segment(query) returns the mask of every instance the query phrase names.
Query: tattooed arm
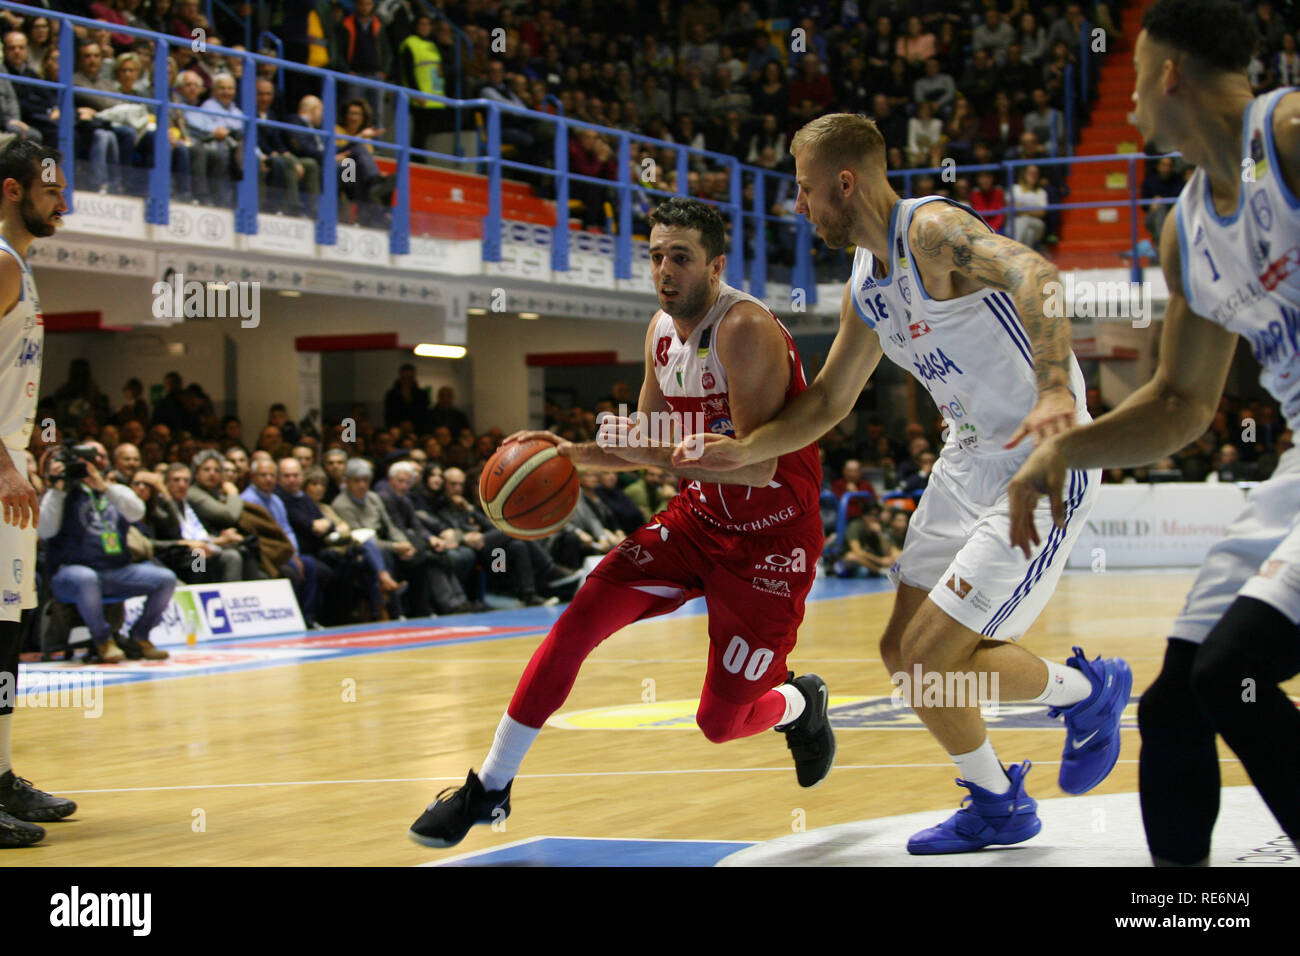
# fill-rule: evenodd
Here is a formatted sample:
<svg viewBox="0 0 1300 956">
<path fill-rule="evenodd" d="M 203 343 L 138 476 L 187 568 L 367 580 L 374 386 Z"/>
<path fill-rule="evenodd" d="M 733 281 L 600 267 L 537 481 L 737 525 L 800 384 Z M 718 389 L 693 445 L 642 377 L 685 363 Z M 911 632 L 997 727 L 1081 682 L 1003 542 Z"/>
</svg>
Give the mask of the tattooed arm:
<svg viewBox="0 0 1300 956">
<path fill-rule="evenodd" d="M 936 299 L 948 299 L 973 292 L 982 287 L 1000 290 L 1010 295 L 1032 346 L 1039 396 L 1038 403 L 1006 445 L 1012 448 L 1031 433 L 1039 441 L 1069 430 L 1074 425 L 1076 397 L 1070 392 L 1071 330 L 1068 317 L 1044 315 L 1045 286 L 1060 279 L 1056 267 L 1029 248 L 1009 238 L 992 232 L 978 218 L 948 203 L 928 203 L 917 210 L 909 230 L 909 241 L 926 287 Z"/>
</svg>

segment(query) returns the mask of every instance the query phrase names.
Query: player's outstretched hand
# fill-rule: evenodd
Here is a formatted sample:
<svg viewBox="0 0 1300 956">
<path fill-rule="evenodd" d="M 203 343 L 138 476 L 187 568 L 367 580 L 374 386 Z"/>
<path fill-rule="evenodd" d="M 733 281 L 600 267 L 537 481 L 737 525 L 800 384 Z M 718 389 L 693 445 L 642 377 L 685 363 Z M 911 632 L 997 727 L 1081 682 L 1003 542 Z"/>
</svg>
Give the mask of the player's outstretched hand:
<svg viewBox="0 0 1300 956">
<path fill-rule="evenodd" d="M 1010 510 L 1010 541 L 1012 546 L 1020 548 L 1028 559 L 1033 548 L 1041 543 L 1034 521 L 1038 500 L 1044 493 L 1048 496 L 1055 525 L 1060 528 L 1065 527 L 1065 512 L 1063 494 L 1067 467 L 1055 444 L 1050 440 L 1039 444 L 1009 483 L 1008 490 Z"/>
<path fill-rule="evenodd" d="M 22 528 L 28 527 L 29 520 L 34 527 L 38 518 L 39 501 L 34 488 L 16 469 L 7 469 L 0 472 L 0 504 L 3 508 L 4 523 Z M 0 448 L 0 453 L 8 454 L 4 450 Z"/>
<path fill-rule="evenodd" d="M 1075 400 L 1067 388 L 1055 387 L 1041 394 L 1034 408 L 1022 423 L 1004 447 L 1009 449 L 1015 447 L 1026 437 L 1032 435 L 1037 445 L 1054 436 L 1066 432 L 1075 426 Z"/>
<path fill-rule="evenodd" d="M 729 471 L 752 463 L 748 454 L 748 448 L 743 442 L 727 436 L 709 433 L 699 433 L 688 436 L 673 449 L 672 462 L 674 466 L 695 468 L 711 471 Z"/>
</svg>

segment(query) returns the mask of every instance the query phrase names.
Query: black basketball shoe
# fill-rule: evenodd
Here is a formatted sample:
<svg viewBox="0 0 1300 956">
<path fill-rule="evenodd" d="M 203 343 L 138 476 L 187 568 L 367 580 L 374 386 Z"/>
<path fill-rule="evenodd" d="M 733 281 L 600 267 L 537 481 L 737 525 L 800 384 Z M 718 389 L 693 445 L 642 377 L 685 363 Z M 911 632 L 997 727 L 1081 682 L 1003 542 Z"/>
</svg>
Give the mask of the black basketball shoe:
<svg viewBox="0 0 1300 956">
<path fill-rule="evenodd" d="M 791 672 L 788 682 L 796 687 L 805 698 L 805 708 L 802 714 L 790 724 L 778 725 L 774 729 L 785 734 L 795 762 L 798 781 L 801 787 L 810 788 L 820 783 L 830 772 L 836 751 L 836 744 L 828 713 L 829 696 L 825 682 L 814 673 L 795 678 Z"/>
<path fill-rule="evenodd" d="M 76 803 L 38 790 L 27 780 L 17 776 L 10 770 L 0 777 L 0 810 L 23 821 L 46 822 L 57 821 L 76 812 Z"/>
<path fill-rule="evenodd" d="M 414 841 L 425 846 L 440 848 L 452 847 L 462 841 L 471 827 L 477 824 L 490 824 L 506 818 L 510 812 L 510 792 L 513 781 L 500 791 L 486 791 L 472 769 L 464 785 L 457 789 L 449 787 L 440 793 L 435 801 L 409 829 L 408 836 Z"/>
<path fill-rule="evenodd" d="M 41 827 L 21 820 L 0 810 L 0 848 L 24 847 L 36 844 L 43 840 L 45 836 L 45 830 Z"/>
</svg>

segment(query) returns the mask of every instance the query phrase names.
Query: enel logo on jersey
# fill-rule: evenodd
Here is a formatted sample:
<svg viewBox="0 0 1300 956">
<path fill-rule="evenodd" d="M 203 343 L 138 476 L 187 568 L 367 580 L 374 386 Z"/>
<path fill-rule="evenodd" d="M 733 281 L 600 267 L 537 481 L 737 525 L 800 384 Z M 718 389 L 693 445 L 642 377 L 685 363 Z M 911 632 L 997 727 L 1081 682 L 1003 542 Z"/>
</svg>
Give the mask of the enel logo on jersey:
<svg viewBox="0 0 1300 956">
<path fill-rule="evenodd" d="M 917 375 L 927 383 L 936 378 L 941 382 L 946 384 L 947 376 L 950 372 L 960 376 L 964 372 L 940 348 L 926 354 L 914 356 L 913 363 Z"/>
</svg>

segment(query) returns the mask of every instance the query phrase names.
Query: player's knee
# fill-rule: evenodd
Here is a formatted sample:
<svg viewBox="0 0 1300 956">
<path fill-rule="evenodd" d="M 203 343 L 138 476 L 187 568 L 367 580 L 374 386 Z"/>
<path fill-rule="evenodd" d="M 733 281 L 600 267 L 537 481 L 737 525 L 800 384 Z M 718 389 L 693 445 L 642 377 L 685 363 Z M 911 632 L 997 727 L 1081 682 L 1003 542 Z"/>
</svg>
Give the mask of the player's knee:
<svg viewBox="0 0 1300 956">
<path fill-rule="evenodd" d="M 706 739 L 714 743 L 722 743 L 736 738 L 739 722 L 736 706 L 719 701 L 706 699 L 701 701 L 696 716 L 696 722 Z"/>
<path fill-rule="evenodd" d="M 880 640 L 879 647 L 882 662 L 887 672 L 891 675 L 902 671 L 902 662 L 900 644 L 900 636 L 895 632 L 887 630 Z"/>
</svg>

